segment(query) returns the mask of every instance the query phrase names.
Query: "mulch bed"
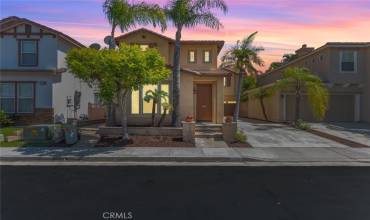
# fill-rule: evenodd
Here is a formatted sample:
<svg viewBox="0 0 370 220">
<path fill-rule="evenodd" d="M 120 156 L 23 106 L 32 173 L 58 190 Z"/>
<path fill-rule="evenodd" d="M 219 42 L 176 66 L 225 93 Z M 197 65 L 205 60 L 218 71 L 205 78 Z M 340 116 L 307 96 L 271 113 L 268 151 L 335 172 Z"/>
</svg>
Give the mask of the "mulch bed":
<svg viewBox="0 0 370 220">
<path fill-rule="evenodd" d="M 127 143 L 126 141 L 126 143 L 122 141 L 121 137 L 107 137 L 101 138 L 95 146 L 96 147 L 195 147 L 194 144 L 188 143 L 183 142 L 181 138 L 177 138 L 165 136 L 130 136 L 131 140 Z"/>
</svg>

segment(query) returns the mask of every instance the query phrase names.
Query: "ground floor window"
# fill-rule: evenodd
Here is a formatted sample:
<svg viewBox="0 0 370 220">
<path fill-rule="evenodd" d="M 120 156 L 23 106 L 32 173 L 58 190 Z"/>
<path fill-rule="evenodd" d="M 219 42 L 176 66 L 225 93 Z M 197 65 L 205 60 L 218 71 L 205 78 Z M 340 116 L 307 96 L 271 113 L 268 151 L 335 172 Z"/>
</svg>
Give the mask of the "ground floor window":
<svg viewBox="0 0 370 220">
<path fill-rule="evenodd" d="M 0 82 L 0 109 L 7 113 L 34 113 L 34 92 L 35 90 L 33 82 Z"/>
<path fill-rule="evenodd" d="M 141 89 L 132 91 L 131 96 L 131 114 L 150 114 L 152 113 L 152 109 L 153 101 L 147 102 L 144 101 L 145 94 L 150 90 L 154 91 L 156 89 L 160 91 L 164 91 L 168 93 L 169 95 L 169 84 L 167 83 L 163 83 L 159 85 L 144 85 Z M 161 113 L 163 110 L 161 106 L 161 103 L 167 102 L 169 101 L 162 98 L 158 104 L 156 109 L 155 110 L 156 114 L 157 113 L 159 109 Z"/>
</svg>

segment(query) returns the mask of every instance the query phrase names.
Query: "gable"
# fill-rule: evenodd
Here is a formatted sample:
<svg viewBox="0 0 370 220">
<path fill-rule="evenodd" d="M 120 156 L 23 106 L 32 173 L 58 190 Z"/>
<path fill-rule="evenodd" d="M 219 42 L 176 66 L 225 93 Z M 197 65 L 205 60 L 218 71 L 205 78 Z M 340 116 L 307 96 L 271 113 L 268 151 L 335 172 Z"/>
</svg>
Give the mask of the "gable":
<svg viewBox="0 0 370 220">
<path fill-rule="evenodd" d="M 43 25 L 24 18 L 12 17 L 11 17 L 0 20 L 0 36 L 8 35 L 18 37 L 16 36 L 38 37 L 47 36 L 58 37 L 77 47 L 85 47 L 81 43 L 72 38 L 65 34 L 49 27 Z"/>
</svg>

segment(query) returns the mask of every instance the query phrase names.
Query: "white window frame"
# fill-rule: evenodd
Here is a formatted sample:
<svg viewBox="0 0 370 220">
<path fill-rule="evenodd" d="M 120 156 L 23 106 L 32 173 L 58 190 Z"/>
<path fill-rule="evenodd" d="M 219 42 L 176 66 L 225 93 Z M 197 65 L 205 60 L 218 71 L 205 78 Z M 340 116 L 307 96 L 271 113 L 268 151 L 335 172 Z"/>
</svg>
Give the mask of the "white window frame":
<svg viewBox="0 0 370 220">
<path fill-rule="evenodd" d="M 357 73 L 357 51 L 343 50 L 344 51 L 340 51 L 340 55 L 339 70 L 342 73 Z M 352 52 L 354 57 L 354 71 L 346 71 L 342 70 L 342 69 L 343 53 L 345 52 Z"/>
<path fill-rule="evenodd" d="M 212 54 L 211 50 L 204 50 L 203 53 L 203 62 L 204 64 L 208 64 L 212 63 Z M 209 61 L 206 61 L 206 52 L 210 53 L 209 54 Z"/>
<path fill-rule="evenodd" d="M 35 99 L 34 94 L 35 88 L 35 84 L 31 82 L 17 82 L 16 90 L 17 92 L 16 103 L 17 101 L 17 113 L 24 114 L 29 114 L 34 113 L 34 111 L 35 105 L 34 107 Z M 31 84 L 32 88 L 32 96 L 30 97 L 21 97 L 19 92 L 20 84 Z M 22 112 L 19 110 L 20 104 L 20 102 L 18 102 L 22 99 L 31 99 L 32 101 L 32 110 L 29 112 Z"/>
<path fill-rule="evenodd" d="M 36 40 L 25 39 L 21 39 L 20 42 L 20 47 L 19 62 L 19 66 L 23 66 L 27 67 L 28 66 L 32 67 L 34 66 L 38 66 L 38 41 Z M 22 45 L 26 42 L 31 42 L 35 44 L 35 52 L 33 53 L 25 52 L 23 51 L 24 47 L 24 45 Z M 24 54 L 34 54 L 35 56 L 35 63 L 33 64 L 24 64 L 23 61 Z"/>
<path fill-rule="evenodd" d="M 15 82 L 0 82 L 2 84 L 13 84 L 13 97 L 7 97 L 3 96 L 5 97 L 0 96 L 0 102 L 2 98 L 3 99 L 12 99 L 14 100 L 13 104 L 14 103 L 13 109 L 15 110 L 12 112 L 4 112 L 7 113 L 13 114 L 17 112 L 16 105 L 17 100 L 16 95 L 16 91 L 17 87 Z"/>
</svg>

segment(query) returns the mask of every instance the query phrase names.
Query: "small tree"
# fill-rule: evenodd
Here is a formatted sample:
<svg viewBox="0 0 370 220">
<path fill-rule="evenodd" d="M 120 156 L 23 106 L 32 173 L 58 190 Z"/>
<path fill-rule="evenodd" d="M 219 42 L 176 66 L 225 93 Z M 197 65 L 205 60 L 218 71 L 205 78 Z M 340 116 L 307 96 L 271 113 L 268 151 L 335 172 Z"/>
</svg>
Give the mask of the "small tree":
<svg viewBox="0 0 370 220">
<path fill-rule="evenodd" d="M 328 92 L 324 85 L 319 77 L 313 74 L 310 70 L 306 68 L 296 67 L 291 67 L 286 69 L 283 73 L 283 78 L 276 83 L 276 87 L 282 89 L 295 89 L 295 123 L 297 123 L 300 118 L 300 110 L 301 96 L 303 91 L 306 90 L 310 106 L 314 116 L 316 119 L 321 120 L 325 117 L 326 112 L 328 108 L 329 98 Z"/>
<path fill-rule="evenodd" d="M 164 121 L 167 114 L 167 113 L 172 112 L 173 107 L 172 107 L 171 103 L 170 105 L 166 100 L 165 102 L 161 103 L 162 109 L 163 107 L 163 112 L 161 116 L 159 121 L 158 122 L 157 126 L 160 127 L 161 127 L 161 126 Z"/>
<path fill-rule="evenodd" d="M 110 50 L 106 49 L 99 51 L 95 50 L 95 54 L 91 58 L 85 57 L 86 54 L 91 53 L 90 49 L 81 49 L 83 50 L 74 49 L 69 52 L 67 56 L 67 62 L 68 66 L 77 77 L 89 81 L 98 81 L 101 97 L 105 100 L 117 100 L 120 109 L 123 138 L 125 142 L 129 139 L 127 127 L 127 106 L 128 98 L 132 91 L 137 89 L 146 84 L 157 84 L 168 77 L 170 72 L 165 66 L 164 59 L 156 49 L 141 50 L 139 46 L 135 45 L 128 45 L 122 44 L 118 50 Z"/>
<path fill-rule="evenodd" d="M 269 120 L 267 115 L 266 110 L 264 103 L 264 99 L 265 99 L 272 96 L 274 91 L 273 92 L 273 88 L 266 88 L 260 87 L 256 89 L 256 91 L 251 94 L 251 97 L 254 99 L 258 99 L 260 104 L 261 109 L 264 116 L 264 118 L 267 122 Z"/>
<path fill-rule="evenodd" d="M 164 91 L 160 91 L 156 89 L 154 91 L 152 90 L 147 91 L 144 97 L 144 101 L 148 102 L 152 101 L 152 117 L 151 115 L 152 124 L 153 128 L 155 125 L 155 121 L 156 109 L 157 105 L 163 97 L 164 98 L 168 96 L 168 93 Z"/>
</svg>

